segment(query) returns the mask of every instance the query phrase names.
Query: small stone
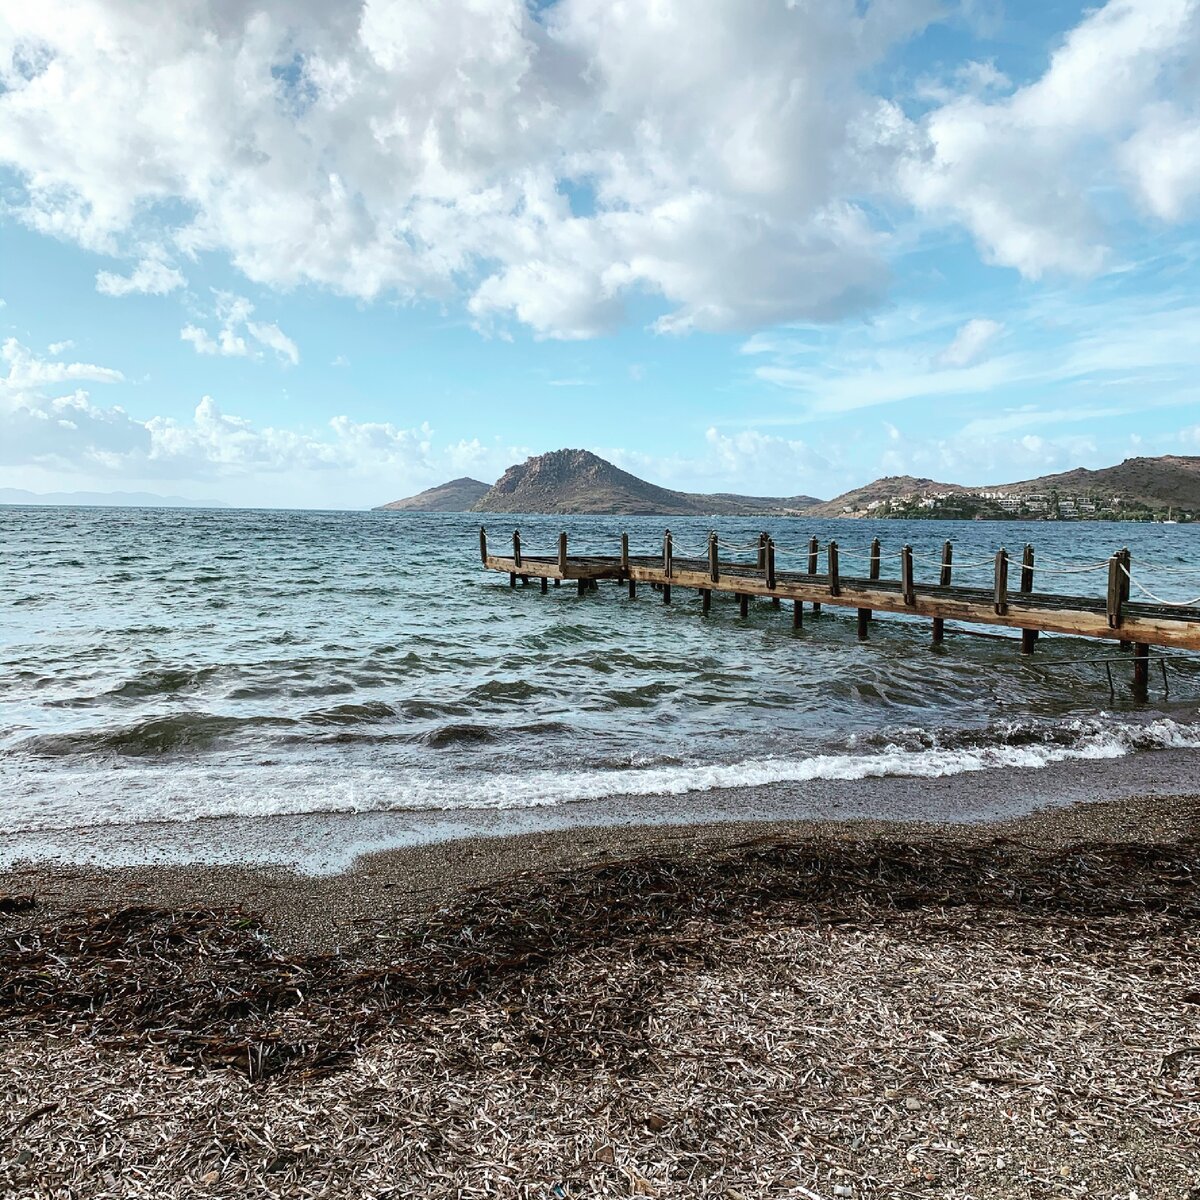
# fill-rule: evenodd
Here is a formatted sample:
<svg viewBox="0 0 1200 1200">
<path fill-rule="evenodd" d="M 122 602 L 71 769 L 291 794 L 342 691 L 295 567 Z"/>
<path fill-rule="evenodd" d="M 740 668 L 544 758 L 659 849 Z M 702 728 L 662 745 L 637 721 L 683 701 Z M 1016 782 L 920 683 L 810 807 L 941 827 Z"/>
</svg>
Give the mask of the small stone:
<svg viewBox="0 0 1200 1200">
<path fill-rule="evenodd" d="M 594 1156 L 594 1161 L 601 1163 L 612 1164 L 615 1160 L 615 1155 L 613 1145 L 605 1145 L 598 1150 Z"/>
<path fill-rule="evenodd" d="M 904 1102 L 904 1107 L 910 1111 L 919 1111 L 922 1107 L 921 1101 L 914 1097 L 907 1097 Z"/>
</svg>

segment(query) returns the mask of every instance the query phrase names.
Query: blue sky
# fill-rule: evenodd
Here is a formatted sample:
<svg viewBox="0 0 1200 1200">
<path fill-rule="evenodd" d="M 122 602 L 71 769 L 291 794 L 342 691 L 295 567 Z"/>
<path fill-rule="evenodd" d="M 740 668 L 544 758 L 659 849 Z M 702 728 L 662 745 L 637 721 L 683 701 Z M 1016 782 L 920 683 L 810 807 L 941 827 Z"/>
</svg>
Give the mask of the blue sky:
<svg viewBox="0 0 1200 1200">
<path fill-rule="evenodd" d="M 561 446 L 587 446 L 658 482 L 694 490 L 830 495 L 885 473 L 911 473 L 962 483 L 997 482 L 1139 454 L 1200 452 L 1200 4 L 1191 0 L 1132 0 L 1104 5 L 1042 4 L 740 0 L 624 6 L 606 0 L 320 3 L 315 0 L 141 7 L 116 0 L 50 1 L 0 15 L 0 482 L 37 491 L 144 490 L 251 505 L 364 507 L 467 473 L 491 481 L 513 460 Z"/>
</svg>

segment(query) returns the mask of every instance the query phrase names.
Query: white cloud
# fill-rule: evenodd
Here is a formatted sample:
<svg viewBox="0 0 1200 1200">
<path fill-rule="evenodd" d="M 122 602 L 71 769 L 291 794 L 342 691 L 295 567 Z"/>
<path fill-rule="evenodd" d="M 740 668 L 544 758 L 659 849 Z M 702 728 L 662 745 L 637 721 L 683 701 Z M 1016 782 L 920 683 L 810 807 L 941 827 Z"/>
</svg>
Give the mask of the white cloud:
<svg viewBox="0 0 1200 1200">
<path fill-rule="evenodd" d="M 202 327 L 192 324 L 185 325 L 180 332 L 181 340 L 191 343 L 199 354 L 231 357 L 260 357 L 252 342 L 274 351 L 281 361 L 297 366 L 300 358 L 298 347 L 276 324 L 255 322 L 251 318 L 255 308 L 248 299 L 223 292 L 216 292 L 216 316 L 221 325 L 215 336 Z"/>
<path fill-rule="evenodd" d="M 165 295 L 186 285 L 186 279 L 180 271 L 156 255 L 141 260 L 128 277 L 106 271 L 98 272 L 95 279 L 96 290 L 102 294 L 114 297 L 121 297 L 134 294 Z"/>
<path fill-rule="evenodd" d="M 661 331 L 745 329 L 790 319 L 828 320 L 875 303 L 886 289 L 885 245 L 859 203 L 888 173 L 907 131 L 897 111 L 858 82 L 936 12 L 929 0 L 746 7 L 740 0 L 645 5 L 569 0 L 535 9 L 523 0 L 475 0 L 469 5 L 400 0 L 328 5 L 257 0 L 234 6 L 211 0 L 148 12 L 123 0 L 43 0 L 13 7 L 0 34 L 0 158 L 21 181 L 9 209 L 34 228 L 109 254 L 128 244 L 158 244 L 175 254 L 221 251 L 252 281 L 285 289 L 308 281 L 368 300 L 382 293 L 444 301 L 462 292 L 481 326 L 515 318 L 545 337 L 591 337 L 622 322 L 628 300 L 649 293 L 666 305 Z M 142 263 L 127 277 L 101 273 L 107 290 L 164 289 L 174 282 L 172 268 Z"/>
<path fill-rule="evenodd" d="M 906 157 L 899 172 L 901 193 L 929 217 L 958 222 L 971 232 L 986 259 L 1036 279 L 1051 271 L 1090 276 L 1112 260 L 1111 231 L 1095 203 L 1095 195 L 1125 180 L 1150 211 L 1166 219 L 1179 219 L 1200 191 L 1200 145 L 1195 132 L 1200 103 L 1200 7 L 1191 0 L 1112 0 L 1089 14 L 1067 35 L 1042 76 L 1006 97 L 988 101 L 972 83 L 928 114 L 920 124 L 924 148 Z"/>
<path fill-rule="evenodd" d="M 964 367 L 978 360 L 1003 330 L 1003 325 L 993 320 L 984 318 L 975 318 L 963 324 L 957 332 L 953 341 L 940 356 L 940 362 L 952 367 Z"/>
<path fill-rule="evenodd" d="M 72 381 L 91 381 L 109 383 L 121 382 L 125 378 L 119 370 L 88 363 L 72 363 L 52 362 L 41 359 L 12 337 L 0 344 L 0 358 L 8 367 L 7 375 L 0 376 L 0 394 L 6 392 L 14 394 L 46 385 Z M 60 349 L 68 347 L 71 343 L 57 343 Z M 58 352 L 51 346 L 51 353 Z"/>
<path fill-rule="evenodd" d="M 70 340 L 65 340 L 51 343 L 48 348 L 48 352 L 53 356 L 58 356 L 73 347 L 74 343 Z"/>
</svg>

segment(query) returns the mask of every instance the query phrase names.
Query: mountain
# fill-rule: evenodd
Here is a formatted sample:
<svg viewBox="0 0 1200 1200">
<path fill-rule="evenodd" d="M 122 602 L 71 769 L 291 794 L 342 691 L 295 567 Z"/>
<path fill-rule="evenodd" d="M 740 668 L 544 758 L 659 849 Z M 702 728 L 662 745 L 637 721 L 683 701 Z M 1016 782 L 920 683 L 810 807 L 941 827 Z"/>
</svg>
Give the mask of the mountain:
<svg viewBox="0 0 1200 1200">
<path fill-rule="evenodd" d="M 1017 509 L 1012 497 L 1042 497 L 1042 504 L 1021 504 L 1021 511 L 1047 511 L 1053 508 L 1053 498 L 1095 502 L 1096 510 L 1118 515 L 1136 515 L 1138 510 L 1200 513 L 1200 456 L 1169 456 L 1130 458 L 1115 466 L 1093 470 L 1082 468 L 1005 484 L 983 485 L 975 488 L 909 476 L 888 476 L 843 494 L 810 510 L 812 516 L 864 515 L 871 506 L 894 499 L 919 497 L 940 499 L 935 508 L 942 516 L 975 512 L 985 516 Z M 911 504 L 903 507 L 903 515 L 916 516 L 923 514 L 909 511 Z"/>
<path fill-rule="evenodd" d="M 426 490 L 417 495 L 391 502 L 377 507 L 375 511 L 458 512 L 469 511 L 489 490 L 489 484 L 467 477 L 462 477 Z"/>
<path fill-rule="evenodd" d="M 998 489 L 1021 493 L 1049 493 L 1056 490 L 1061 494 L 1079 494 L 1096 493 L 1103 496 L 1118 496 L 1127 504 L 1136 504 L 1151 508 L 1175 507 L 1200 512 L 1200 456 L 1165 455 L 1157 457 L 1139 457 L 1127 459 L 1115 466 L 1094 470 L 1081 468 L 1007 485 L 998 485 Z"/>
<path fill-rule="evenodd" d="M 185 508 L 227 508 L 224 503 L 214 500 L 192 500 L 176 496 L 167 496 L 142 492 L 88 492 L 38 493 L 12 488 L 0 488 L 0 505 L 37 506 L 160 507 Z"/>
<path fill-rule="evenodd" d="M 663 488 L 641 479 L 586 450 L 565 449 L 537 456 L 509 468 L 495 485 L 472 507 L 475 512 L 641 515 L 781 515 L 810 507 L 818 501 L 808 496 L 782 497 L 751 497 L 726 494 L 709 495 L 685 493 Z"/>
<path fill-rule="evenodd" d="M 811 510 L 810 515 L 836 517 L 848 510 L 863 511 L 871 504 L 913 494 L 960 493 L 968 490 L 960 485 L 942 483 L 926 478 L 921 478 L 904 475 L 883 477 L 864 486 L 844 493 L 827 502 L 819 504 Z"/>
</svg>

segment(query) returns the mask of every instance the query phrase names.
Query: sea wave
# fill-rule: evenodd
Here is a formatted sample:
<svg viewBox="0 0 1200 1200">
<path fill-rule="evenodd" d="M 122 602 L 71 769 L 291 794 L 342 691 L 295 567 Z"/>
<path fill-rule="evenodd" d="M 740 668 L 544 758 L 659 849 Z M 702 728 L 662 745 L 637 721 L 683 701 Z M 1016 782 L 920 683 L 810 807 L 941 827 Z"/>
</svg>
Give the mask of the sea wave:
<svg viewBox="0 0 1200 1200">
<path fill-rule="evenodd" d="M 56 777 L 54 772 L 18 772 L 11 761 L 0 763 L 0 780 L 10 800 L 0 818 L 0 833 L 163 822 L 189 822 L 211 818 L 357 812 L 414 812 L 533 808 L 632 796 L 680 796 L 688 793 L 823 781 L 850 781 L 891 777 L 933 779 L 989 770 L 1038 770 L 1060 762 L 1114 759 L 1138 752 L 1200 748 L 1200 726 L 1164 718 L 1147 722 L 1090 720 L 1041 727 L 1040 736 L 1033 725 L 940 733 L 939 744 L 920 745 L 918 732 L 868 748 L 794 756 L 766 756 L 727 762 L 678 761 L 597 769 L 532 770 L 516 774 L 480 770 L 449 774 L 420 767 L 336 762 L 316 757 L 305 762 L 269 761 L 220 766 L 130 764 L 115 772 L 76 766 Z"/>
</svg>

